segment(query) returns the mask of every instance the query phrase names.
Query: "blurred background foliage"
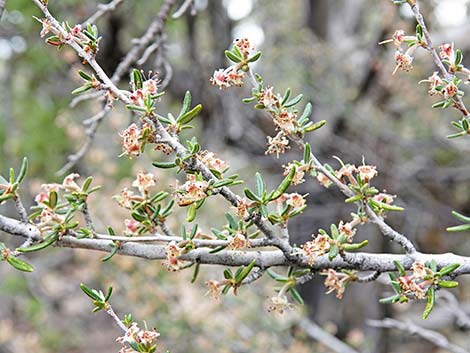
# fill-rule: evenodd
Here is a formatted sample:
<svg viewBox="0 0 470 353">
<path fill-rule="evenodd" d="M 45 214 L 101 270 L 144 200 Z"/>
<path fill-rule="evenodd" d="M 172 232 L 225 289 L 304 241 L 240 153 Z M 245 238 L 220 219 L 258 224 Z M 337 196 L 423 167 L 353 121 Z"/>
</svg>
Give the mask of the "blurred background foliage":
<svg viewBox="0 0 470 353">
<path fill-rule="evenodd" d="M 357 165 L 364 159 L 378 168 L 377 186 L 399 196 L 396 203 L 406 207 L 406 212 L 389 216 L 389 222 L 415 242 L 422 251 L 470 254 L 470 243 L 464 234 L 446 234 L 445 227 L 452 224 L 451 209 L 470 214 L 468 139 L 446 140 L 451 121 L 458 113 L 431 109 L 434 99 L 427 97 L 427 87 L 416 82 L 431 75 L 434 69 L 428 54 L 418 51 L 413 72 L 393 75 L 393 49 L 376 45 L 400 27 L 411 33 L 416 25 L 407 10 L 386 0 L 313 0 L 291 1 L 250 0 L 196 0 L 197 16 L 188 15 L 168 22 L 163 47 L 141 68 L 160 72 L 163 80 L 170 79 L 159 112 L 177 111 L 185 91 L 190 89 L 195 103 L 201 102 L 204 108 L 189 136 L 195 132 L 204 148 L 217 152 L 251 185 L 255 170 L 262 170 L 272 187 L 281 179 L 282 165 L 301 156 L 295 147 L 279 159 L 264 156 L 266 135 L 274 133 L 270 121 L 239 101 L 250 94 L 249 88 L 221 91 L 210 85 L 209 78 L 215 69 L 226 65 L 223 52 L 235 37 L 248 36 L 264 54 L 255 68 L 278 93 L 289 87 L 314 104 L 314 121 L 326 119 L 328 125 L 310 137 L 313 151 L 320 159 L 336 167 L 334 155 Z M 37 352 L 113 352 L 120 349 L 114 339 L 120 332 L 106 315 L 89 313 L 90 305 L 79 289 L 80 281 L 94 287 L 115 286 L 113 305 L 121 315 L 128 312 L 161 332 L 162 351 L 185 352 L 329 352 L 295 325 L 302 312 L 363 352 L 439 352 L 421 340 L 394 332 L 369 328 L 364 320 L 389 316 L 409 319 L 447 334 L 450 339 L 469 348 L 468 328 L 459 326 L 445 307 L 439 307 L 424 324 L 419 319 L 423 303 L 390 307 L 377 304 L 386 288 L 377 283 L 351 286 L 342 301 L 325 295 L 321 277 L 300 288 L 308 305 L 279 317 L 267 314 L 265 300 L 274 294 L 272 282 L 265 278 L 218 303 L 205 296 L 204 280 L 221 278 L 221 269 L 204 269 L 196 284 L 190 284 L 191 273 L 168 273 L 159 263 L 117 256 L 103 265 L 100 254 L 53 248 L 30 258 L 37 271 L 28 275 L 19 274 L 6 266 L 0 266 L 0 353 L 33 350 Z M 31 164 L 27 187 L 22 188 L 23 198 L 29 207 L 41 183 L 62 180 L 56 173 L 68 156 L 79 148 L 85 136 L 81 122 L 101 109 L 100 102 L 82 102 L 72 109 L 70 92 L 81 83 L 76 71 L 83 66 L 68 48 L 58 51 L 39 38 L 40 24 L 31 17 L 40 15 L 31 0 L 9 0 L 0 25 L 0 171 L 4 175 L 10 166 L 18 167 L 23 156 L 28 156 Z M 129 187 L 137 170 L 149 170 L 150 161 L 165 158 L 153 150 L 135 160 L 121 159 L 118 132 L 127 127 L 134 118 L 118 104 L 100 127 L 92 148 L 74 170 L 84 175 L 94 175 L 104 189 L 92 200 L 92 214 L 101 228 L 110 225 L 122 231 L 124 214 L 110 197 L 125 186 Z M 103 37 L 98 60 L 110 75 L 135 38 L 140 37 L 157 13 L 162 1 L 126 0 L 116 11 L 101 18 L 97 24 Z M 309 209 L 290 225 L 295 243 L 304 243 L 316 230 L 347 219 L 351 209 L 337 190 L 325 190 L 312 181 L 300 185 L 296 191 L 308 194 Z M 452 40 L 470 59 L 468 1 L 462 0 L 421 1 L 436 44 Z M 57 18 L 75 24 L 85 20 L 96 8 L 96 0 L 50 0 L 50 8 Z M 205 204 L 200 224 L 206 231 L 224 224 L 220 198 Z M 369 251 L 400 251 L 370 226 L 363 227 L 357 237 L 370 239 Z M 469 311 L 470 281 L 462 277 L 460 288 L 453 291 Z M 161 188 L 167 189 L 176 182 L 171 174 L 154 170 Z M 176 212 L 171 227 L 178 230 L 185 214 Z M 2 211 L 13 216 L 13 210 L 3 206 Z M 125 78 L 120 87 L 128 86 Z"/>
</svg>

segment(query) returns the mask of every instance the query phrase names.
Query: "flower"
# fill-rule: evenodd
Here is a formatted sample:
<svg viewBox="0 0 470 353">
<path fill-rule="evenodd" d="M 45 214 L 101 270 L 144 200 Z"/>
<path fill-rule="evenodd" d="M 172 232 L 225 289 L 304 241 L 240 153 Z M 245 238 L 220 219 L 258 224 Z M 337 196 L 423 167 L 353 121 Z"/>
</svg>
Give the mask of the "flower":
<svg viewBox="0 0 470 353">
<path fill-rule="evenodd" d="M 250 53 L 253 49 L 253 47 L 250 42 L 249 39 L 245 38 L 237 38 L 239 39 L 235 39 L 234 43 L 236 47 L 240 50 L 243 55 L 243 59 L 247 59 Z"/>
<path fill-rule="evenodd" d="M 402 52 L 398 50 L 395 52 L 395 56 L 396 66 L 393 72 L 394 75 L 398 69 L 400 69 L 406 72 L 410 71 L 413 67 L 412 66 L 413 57 L 406 53 L 402 53 Z"/>
<path fill-rule="evenodd" d="M 352 241 L 352 239 L 356 233 L 357 230 L 353 227 L 358 223 L 354 223 L 360 219 L 358 218 L 357 218 L 351 222 L 345 223 L 342 221 L 339 222 L 338 227 L 339 232 L 345 235 L 348 241 Z"/>
<path fill-rule="evenodd" d="M 402 30 L 396 30 L 393 35 L 392 38 L 393 42 L 396 47 L 400 47 L 403 42 L 404 38 L 404 34 L 406 33 Z"/>
<path fill-rule="evenodd" d="M 425 263 L 418 262 L 414 262 L 411 268 L 413 272 L 413 277 L 417 279 L 423 279 L 427 274 L 426 268 L 424 264 Z"/>
<path fill-rule="evenodd" d="M 140 131 L 136 124 L 134 123 L 122 132 L 119 134 L 122 138 L 122 142 L 123 154 L 132 155 L 138 156 L 141 152 L 141 144 L 139 140 L 140 135 Z"/>
<path fill-rule="evenodd" d="M 125 227 L 126 228 L 124 232 L 127 235 L 135 235 L 138 231 L 141 225 L 140 223 L 133 219 L 124 219 Z"/>
<path fill-rule="evenodd" d="M 324 174 L 320 172 L 319 172 L 316 177 L 320 184 L 326 188 L 328 188 L 332 183 L 332 181 Z"/>
<path fill-rule="evenodd" d="M 227 76 L 225 73 L 224 69 L 219 69 L 215 71 L 214 72 L 214 73 L 210 80 L 210 82 L 214 85 L 218 86 L 221 89 L 227 88 L 230 87 L 230 86 L 227 81 Z"/>
<path fill-rule="evenodd" d="M 49 32 L 52 32 L 53 28 L 52 24 L 50 20 L 45 18 L 43 19 L 39 19 L 41 18 L 33 17 L 42 24 L 42 28 L 40 32 L 40 37 L 42 38 L 46 36 Z"/>
<path fill-rule="evenodd" d="M 434 72 L 427 80 L 422 80 L 418 83 L 428 82 L 430 85 L 428 90 L 428 94 L 431 96 L 437 94 L 441 94 L 441 91 L 436 89 L 438 86 L 442 86 L 446 83 L 439 77 L 438 72 Z"/>
<path fill-rule="evenodd" d="M 349 276 L 343 273 L 339 273 L 332 269 L 328 269 L 320 274 L 328 276 L 325 279 L 324 284 L 328 289 L 327 294 L 332 293 L 330 292 L 336 291 L 336 298 L 341 299 L 345 291 L 347 285 L 350 280 Z"/>
<path fill-rule="evenodd" d="M 181 261 L 177 258 L 182 254 L 183 250 L 177 245 L 175 241 L 170 241 L 172 242 L 169 242 L 166 248 L 166 259 L 167 260 L 162 263 L 167 267 L 168 270 L 177 271 L 181 268 Z"/>
<path fill-rule="evenodd" d="M 455 60 L 454 43 L 446 43 L 439 46 L 440 51 L 439 54 L 442 59 L 446 59 L 452 62 L 452 64 Z"/>
<path fill-rule="evenodd" d="M 283 131 L 280 131 L 277 135 L 273 137 L 269 136 L 267 137 L 268 141 L 267 147 L 268 145 L 268 147 L 265 153 L 266 154 L 276 154 L 276 157 L 279 158 L 279 154 L 284 154 L 285 150 L 289 148 L 289 141 L 286 137 Z"/>
<path fill-rule="evenodd" d="M 177 200 L 179 206 L 187 206 L 193 203 L 203 199 L 207 196 L 206 191 L 208 187 L 208 183 L 205 181 L 197 181 L 194 175 L 187 174 L 187 181 L 180 187 L 182 188 L 177 188 L 176 192 L 176 196 Z"/>
<path fill-rule="evenodd" d="M 240 233 L 237 233 L 231 238 L 229 243 L 228 248 L 235 250 L 240 249 L 244 249 L 251 246 L 249 239 L 246 238 L 246 236 Z"/>
<path fill-rule="evenodd" d="M 309 169 L 308 165 L 298 165 L 293 163 L 289 163 L 287 166 L 283 166 L 284 170 L 283 175 L 286 176 L 291 172 L 292 168 L 296 168 L 295 171 L 292 181 L 293 186 L 294 185 L 298 185 L 304 182 L 305 180 L 304 181 L 305 172 Z"/>
<path fill-rule="evenodd" d="M 279 100 L 277 96 L 273 93 L 273 87 L 266 87 L 261 91 L 260 95 L 259 102 L 264 105 L 265 108 L 269 109 L 277 105 Z"/>
<path fill-rule="evenodd" d="M 115 340 L 123 345 L 128 344 L 139 344 L 149 348 L 155 345 L 158 337 L 161 336 L 159 332 L 147 330 L 143 330 L 139 328 L 137 323 L 133 322 L 127 329 L 124 335 Z M 131 352 L 135 350 L 129 350 L 126 346 L 120 351 L 127 352 Z"/>
<path fill-rule="evenodd" d="M 228 166 L 227 162 L 226 162 L 221 159 L 215 157 L 217 156 L 213 153 L 208 151 L 202 151 L 198 156 L 198 157 L 204 165 L 211 169 L 218 171 L 219 173 L 223 173 L 228 167 Z"/>
<path fill-rule="evenodd" d="M 155 181 L 155 177 L 152 173 L 148 173 L 140 172 L 137 174 L 137 178 L 133 181 L 132 186 L 137 187 L 141 193 L 142 195 L 146 195 L 148 193 L 148 189 L 153 186 L 156 185 Z"/>
<path fill-rule="evenodd" d="M 458 87 L 451 81 L 445 86 L 443 90 L 444 94 L 444 98 L 447 99 L 451 98 L 457 95 L 458 91 Z"/>
<path fill-rule="evenodd" d="M 376 167 L 371 165 L 363 165 L 356 168 L 359 173 L 359 175 L 362 180 L 367 183 L 368 182 L 379 173 L 376 171 Z"/>
<path fill-rule="evenodd" d="M 278 313 L 279 314 L 283 314 L 285 310 L 291 308 L 292 305 L 289 303 L 287 298 L 284 294 L 279 296 L 275 296 L 270 299 L 270 302 L 268 310 L 270 312 Z"/>
<path fill-rule="evenodd" d="M 396 196 L 385 193 L 379 193 L 373 197 L 373 200 L 384 203 L 388 204 L 392 204 Z"/>
<path fill-rule="evenodd" d="M 275 114 L 274 120 L 273 118 L 275 124 L 278 128 L 287 132 L 287 133 L 291 133 L 295 131 L 296 119 L 296 114 L 289 112 L 286 110 L 282 110 L 281 112 L 276 115 Z"/>
<path fill-rule="evenodd" d="M 135 195 L 132 191 L 126 188 L 125 188 L 121 191 L 120 195 L 118 195 L 114 197 L 117 201 L 120 206 L 129 209 L 132 207 L 132 201 L 138 199 L 139 197 Z"/>
<path fill-rule="evenodd" d="M 317 257 L 325 254 L 330 248 L 329 236 L 323 234 L 319 234 L 312 240 L 307 242 L 301 246 L 302 251 L 307 258 L 307 261 L 310 267 L 313 265 Z"/>
<path fill-rule="evenodd" d="M 243 198 L 244 199 L 240 199 L 237 201 L 236 212 L 237 215 L 242 218 L 246 218 L 249 214 L 248 211 L 249 203 L 247 199 Z"/>
<path fill-rule="evenodd" d="M 306 204 L 306 202 L 303 196 L 297 193 L 291 193 L 290 195 L 289 193 L 286 202 L 286 204 L 292 207 L 294 211 L 298 211 L 304 208 Z"/>
<path fill-rule="evenodd" d="M 220 282 L 219 282 L 215 280 L 210 280 L 205 282 L 206 287 L 208 288 L 208 293 L 207 291 L 206 295 L 210 295 L 214 300 L 220 300 L 221 297 Z"/>
<path fill-rule="evenodd" d="M 70 174 L 64 178 L 62 185 L 62 186 L 66 191 L 71 192 L 77 192 L 81 191 L 81 188 L 75 183 L 74 179 L 78 178 L 81 176 L 80 175 L 76 173 L 72 173 Z"/>
<path fill-rule="evenodd" d="M 34 199 L 35 201 L 38 205 L 43 204 L 49 201 L 50 192 L 53 191 L 58 192 L 61 187 L 62 189 L 62 185 L 56 183 L 53 183 L 49 184 L 42 184 L 41 187 L 42 191 L 38 194 L 36 195 Z"/>
</svg>

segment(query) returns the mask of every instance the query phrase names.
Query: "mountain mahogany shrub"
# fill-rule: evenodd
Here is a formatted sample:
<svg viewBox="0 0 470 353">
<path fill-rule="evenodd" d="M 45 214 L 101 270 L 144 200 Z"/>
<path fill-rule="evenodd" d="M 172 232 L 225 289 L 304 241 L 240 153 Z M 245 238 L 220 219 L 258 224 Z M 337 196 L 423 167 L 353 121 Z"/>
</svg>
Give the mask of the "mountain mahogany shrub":
<svg viewBox="0 0 470 353">
<path fill-rule="evenodd" d="M 241 287 L 255 281 L 267 273 L 278 286 L 269 304 L 269 311 L 279 313 L 304 302 L 295 287 L 319 275 L 324 276 L 328 294 L 334 291 L 340 300 L 351 282 L 367 282 L 377 279 L 381 273 L 388 273 L 394 295 L 380 300 L 384 303 L 402 303 L 411 300 L 426 300 L 423 319 L 429 315 L 434 305 L 436 289 L 457 287 L 456 276 L 470 273 L 470 258 L 452 254 L 440 255 L 420 253 L 406 237 L 390 227 L 384 220 L 389 212 L 405 210 L 395 203 L 395 195 L 380 191 L 372 184 L 379 171 L 364 160 L 359 165 L 347 163 L 336 157 L 337 166 L 321 163 L 304 137 L 325 125 L 326 120 L 311 121 L 312 107 L 310 102 L 301 108 L 302 94 L 293 96 L 290 88 L 280 94 L 252 69 L 252 63 L 260 61 L 261 52 L 255 51 L 248 38 L 237 39 L 225 55 L 233 63 L 226 68 L 216 69 L 209 82 L 223 90 L 251 84 L 251 96 L 242 100 L 270 117 L 276 131 L 275 136 L 268 136 L 266 154 L 279 155 L 296 146 L 301 150 L 300 157 L 279 168 L 284 180 L 275 188 L 269 190 L 261 173 L 255 173 L 254 188 L 245 187 L 242 196 L 235 193 L 231 188 L 244 182 L 235 174 L 231 174 L 229 164 L 210 151 L 203 150 L 196 137 L 180 142 L 180 131 L 192 128 L 191 124 L 202 109 L 201 104 L 193 105 L 190 92 L 186 92 L 179 112 L 163 114 L 157 105 L 165 93 L 159 91 L 158 76 L 135 69 L 131 71 L 129 89 L 121 89 L 104 73 L 95 58 L 101 40 L 96 26 L 88 25 L 84 28 L 59 22 L 50 14 L 46 1 L 32 0 L 43 11 L 41 38 L 50 35 L 45 42 L 59 48 L 69 44 L 93 72 L 77 72 L 85 83 L 72 92 L 77 95 L 92 90 L 104 97 L 108 109 L 118 100 L 137 116 L 137 120 L 120 133 L 123 158 L 137 158 L 149 148 L 162 152 L 166 161 L 153 161 L 153 166 L 175 174 L 184 173 L 187 181 L 180 185 L 176 180 L 173 190 L 161 190 L 159 182 L 149 170 L 137 173 L 135 181 L 115 196 L 117 204 L 128 212 L 122 236 L 109 226 L 104 235 L 96 228 L 88 204 L 88 197 L 99 190 L 90 176 L 83 181 L 77 173 L 68 174 L 61 184 L 44 184 L 35 199 L 36 204 L 28 215 L 21 202 L 19 192 L 28 167 L 26 158 L 16 178 L 12 168 L 7 179 L 0 177 L 0 202 L 14 202 L 21 221 L 0 216 L 0 229 L 10 234 L 26 237 L 26 242 L 15 250 L 9 249 L 6 244 L 0 243 L 0 258 L 18 270 L 32 272 L 32 266 L 17 257 L 25 253 L 43 250 L 49 246 L 78 247 L 109 252 L 103 261 L 110 261 L 116 253 L 160 260 L 171 272 L 193 268 L 193 282 L 197 280 L 201 266 L 220 265 L 225 267 L 220 277 L 206 282 L 208 293 L 217 300 L 231 291 L 236 295 Z M 456 107 L 465 116 L 453 125 L 462 130 L 450 138 L 469 134 L 468 113 L 462 100 L 461 81 L 456 75 L 469 75 L 470 71 L 462 65 L 462 54 L 450 44 L 441 45 L 438 52 L 433 46 L 416 2 L 409 0 L 418 20 L 415 36 L 407 36 L 399 29 L 385 43 L 393 43 L 396 48 L 394 72 L 412 70 L 413 52 L 421 47 L 430 51 L 439 70 L 424 81 L 430 84 L 429 93 L 443 98 L 435 107 Z M 345 202 L 355 206 L 349 220 L 339 220 L 327 230 L 319 229 L 306 244 L 290 245 L 289 221 L 308 208 L 305 196 L 292 190 L 293 186 L 307 182 L 310 178 L 327 188 L 335 185 L 345 196 Z M 105 310 L 125 332 L 118 340 L 123 346 L 122 352 L 155 352 L 158 334 L 155 330 L 141 329 L 130 315 L 121 320 L 109 304 L 112 288 L 105 294 L 81 284 L 82 291 L 92 299 L 96 311 Z M 358 243 L 354 238 L 361 225 L 372 223 L 378 226 L 383 235 L 401 246 L 406 255 L 354 253 L 368 244 L 369 240 Z M 226 225 L 205 233 L 197 223 L 198 213 L 208 199 L 219 196 L 227 200 Z M 167 222 L 176 207 L 186 209 L 186 218 L 178 232 L 168 228 Z M 468 217 L 455 213 L 456 217 L 467 224 L 448 229 L 453 231 L 468 230 L 470 222 Z"/>
</svg>

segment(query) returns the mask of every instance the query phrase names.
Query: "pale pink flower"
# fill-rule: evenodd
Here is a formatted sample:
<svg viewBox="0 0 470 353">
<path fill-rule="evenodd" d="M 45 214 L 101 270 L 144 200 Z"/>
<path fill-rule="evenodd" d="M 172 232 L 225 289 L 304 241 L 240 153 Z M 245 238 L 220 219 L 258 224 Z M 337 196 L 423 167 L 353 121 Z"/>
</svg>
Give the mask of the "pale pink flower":
<svg viewBox="0 0 470 353">
<path fill-rule="evenodd" d="M 378 174 L 378 173 L 376 170 L 376 166 L 368 165 L 364 165 L 357 167 L 360 177 L 363 181 L 368 182 Z"/>
<path fill-rule="evenodd" d="M 320 184 L 326 188 L 328 188 L 332 183 L 332 181 L 324 174 L 320 172 L 319 172 L 316 177 Z"/>
<path fill-rule="evenodd" d="M 332 269 L 328 269 L 320 274 L 328 276 L 325 279 L 324 284 L 328 289 L 327 294 L 332 293 L 330 292 L 336 291 L 336 296 L 339 300 L 342 298 L 349 280 L 349 276 L 343 273 L 339 273 Z"/>
<path fill-rule="evenodd" d="M 206 287 L 208 288 L 208 293 L 207 291 L 206 295 L 210 295 L 214 300 L 220 300 L 221 297 L 220 282 L 219 282 L 215 280 L 210 280 L 205 282 Z"/>
<path fill-rule="evenodd" d="M 120 135 L 122 138 L 122 142 L 123 154 L 134 155 L 138 156 L 141 152 L 141 144 L 139 141 L 140 131 L 137 125 L 133 122 L 127 129 L 120 133 Z"/>
<path fill-rule="evenodd" d="M 132 186 L 138 188 L 142 195 L 147 194 L 149 188 L 156 185 L 155 181 L 155 177 L 152 173 L 148 173 L 140 172 L 137 174 L 137 178 L 133 181 Z"/>
<path fill-rule="evenodd" d="M 458 91 L 458 87 L 451 81 L 445 86 L 443 90 L 445 100 L 453 97 L 457 95 Z"/>
<path fill-rule="evenodd" d="M 250 53 L 253 49 L 253 47 L 248 38 L 239 38 L 239 39 L 235 39 L 234 43 L 242 53 L 245 60 L 246 59 L 247 59 Z"/>
<path fill-rule="evenodd" d="M 412 65 L 413 57 L 406 53 L 402 53 L 401 51 L 397 50 L 395 54 L 396 67 L 395 68 L 393 72 L 394 75 L 398 69 L 400 69 L 407 72 L 411 70 L 413 68 Z"/>
<path fill-rule="evenodd" d="M 240 233 L 236 233 L 230 240 L 229 243 L 228 248 L 235 250 L 244 249 L 251 246 L 249 239 L 244 235 Z"/>
<path fill-rule="evenodd" d="M 307 242 L 301 246 L 302 252 L 306 256 L 309 266 L 312 266 L 318 256 L 321 256 L 328 252 L 330 248 L 330 240 L 328 236 L 322 234 L 318 234 L 313 240 Z"/>
<path fill-rule="evenodd" d="M 453 63 L 454 59 L 455 61 L 454 43 L 446 43 L 439 46 L 440 51 L 439 54 L 442 59 L 446 59 Z"/>
<path fill-rule="evenodd" d="M 127 235 L 136 235 L 141 225 L 140 223 L 133 219 L 125 219 L 124 221 L 125 225 L 125 229 L 124 233 Z"/>
<path fill-rule="evenodd" d="M 183 250 L 177 245 L 175 241 L 170 241 L 172 242 L 169 242 L 166 248 L 166 259 L 163 263 L 167 268 L 168 270 L 177 271 L 181 268 L 182 262 L 178 259 L 181 254 L 182 254 Z"/>
<path fill-rule="evenodd" d="M 268 147 L 265 153 L 266 154 L 276 154 L 276 157 L 279 158 L 279 154 L 283 154 L 289 147 L 289 141 L 286 137 L 283 131 L 280 131 L 277 135 L 273 137 L 269 136 L 267 137 L 268 141 L 267 147 L 268 145 Z"/>
<path fill-rule="evenodd" d="M 64 178 L 62 185 L 62 186 L 66 191 L 71 192 L 78 192 L 82 190 L 74 180 L 80 177 L 80 175 L 76 173 L 72 173 L 70 174 Z"/>
<path fill-rule="evenodd" d="M 273 93 L 273 87 L 265 87 L 261 92 L 259 101 L 267 108 L 269 109 L 277 105 L 277 104 L 279 100 L 277 96 Z"/>
<path fill-rule="evenodd" d="M 291 193 L 290 195 L 289 193 L 287 200 L 286 199 L 286 204 L 292 207 L 294 211 L 297 211 L 303 208 L 306 204 L 306 202 L 303 196 L 297 193 Z"/>
<path fill-rule="evenodd" d="M 283 314 L 286 310 L 291 308 L 293 306 L 288 301 L 287 297 L 285 295 L 279 296 L 279 295 L 271 298 L 268 310 L 270 312 L 281 314 Z"/>
<path fill-rule="evenodd" d="M 222 89 L 230 87 L 227 76 L 223 68 L 218 70 L 214 71 L 214 73 L 210 80 L 210 82 L 214 85 L 218 86 L 221 90 Z"/>
</svg>

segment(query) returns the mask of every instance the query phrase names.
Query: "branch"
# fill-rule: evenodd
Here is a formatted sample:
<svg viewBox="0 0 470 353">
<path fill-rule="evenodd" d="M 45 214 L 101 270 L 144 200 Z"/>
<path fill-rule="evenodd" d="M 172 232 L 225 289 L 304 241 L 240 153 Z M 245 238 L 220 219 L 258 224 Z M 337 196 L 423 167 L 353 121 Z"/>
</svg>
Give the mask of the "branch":
<svg viewBox="0 0 470 353">
<path fill-rule="evenodd" d="M 237 251 L 225 250 L 211 254 L 212 248 L 198 248 L 180 256 L 180 260 L 206 264 L 213 264 L 229 266 L 246 266 L 256 259 L 256 266 L 264 269 L 274 266 L 284 266 L 291 265 L 292 261 L 288 259 L 282 251 L 278 250 L 250 251 Z M 337 269 L 352 269 L 360 271 L 374 271 L 385 272 L 396 271 L 395 261 L 400 262 L 407 270 L 411 269 L 414 259 L 407 255 L 362 253 L 349 253 L 353 263 L 346 262 L 340 256 L 330 261 L 327 255 L 318 257 L 313 265 L 309 266 L 307 258 L 299 255 L 296 262 L 299 267 L 309 268 L 313 271 L 319 271 L 330 268 Z M 117 252 L 118 254 L 155 260 L 160 259 L 166 259 L 166 246 L 149 244 L 142 244 L 135 242 L 127 242 L 121 246 Z M 55 242 L 56 246 L 68 248 L 77 248 L 95 250 L 105 252 L 111 252 L 114 248 L 114 241 L 106 239 L 78 239 L 72 236 L 63 236 L 61 240 Z M 470 258 L 449 253 L 441 254 L 430 254 L 418 253 L 420 262 L 435 260 L 438 268 L 457 263 L 462 265 L 452 273 L 456 275 L 470 274 Z M 39 230 L 31 224 L 25 224 L 19 221 L 0 215 L 0 230 L 9 234 L 38 240 L 42 239 Z M 112 237 L 115 241 L 117 237 Z"/>
<path fill-rule="evenodd" d="M 409 333 L 411 335 L 416 335 L 430 342 L 439 347 L 449 351 L 453 353 L 469 353 L 470 351 L 449 342 L 447 338 L 438 332 L 423 328 L 411 322 L 404 322 L 389 318 L 382 320 L 368 320 L 367 323 L 368 325 L 373 327 L 392 328 L 397 329 L 403 332 Z"/>
<path fill-rule="evenodd" d="M 108 12 L 115 10 L 123 1 L 124 0 L 111 0 L 109 3 L 105 4 L 100 4 L 97 6 L 98 10 L 94 13 L 86 20 L 82 23 L 82 26 L 86 26 L 88 23 L 91 24 L 95 23 L 97 20 Z"/>
<path fill-rule="evenodd" d="M 312 321 L 307 319 L 303 319 L 303 320 L 299 322 L 299 327 L 311 338 L 319 342 L 324 345 L 330 349 L 334 352 L 339 353 L 358 353 L 358 352 L 336 337 L 323 329 L 318 325 Z"/>
</svg>

